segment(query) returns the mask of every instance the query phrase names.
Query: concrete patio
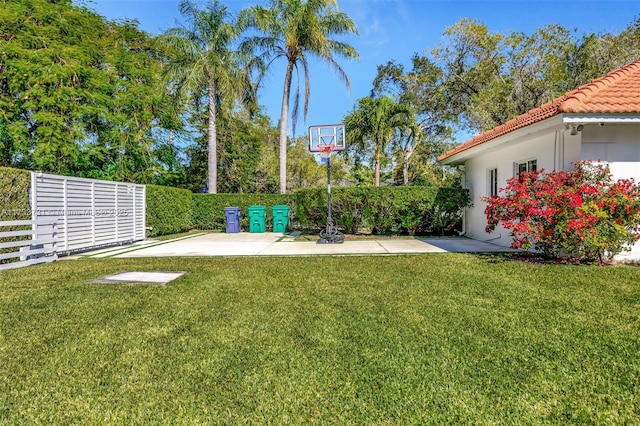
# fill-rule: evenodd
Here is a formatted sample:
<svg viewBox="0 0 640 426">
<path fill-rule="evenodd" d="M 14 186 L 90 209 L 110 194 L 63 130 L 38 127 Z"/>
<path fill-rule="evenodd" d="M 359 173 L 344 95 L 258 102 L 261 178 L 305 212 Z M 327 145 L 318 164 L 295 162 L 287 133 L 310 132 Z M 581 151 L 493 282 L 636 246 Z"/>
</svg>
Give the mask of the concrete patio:
<svg viewBox="0 0 640 426">
<path fill-rule="evenodd" d="M 438 238 L 379 238 L 347 240 L 342 244 L 318 244 L 314 241 L 295 241 L 295 234 L 269 233 L 246 233 L 205 233 L 164 241 L 148 240 L 129 245 L 86 253 L 80 256 L 93 258 L 110 257 L 124 258 L 177 256 L 182 257 L 236 256 L 283 256 L 316 255 L 344 255 L 442 253 L 448 252 L 463 253 L 496 252 L 509 252 L 514 250 L 493 244 L 462 237 Z"/>
</svg>

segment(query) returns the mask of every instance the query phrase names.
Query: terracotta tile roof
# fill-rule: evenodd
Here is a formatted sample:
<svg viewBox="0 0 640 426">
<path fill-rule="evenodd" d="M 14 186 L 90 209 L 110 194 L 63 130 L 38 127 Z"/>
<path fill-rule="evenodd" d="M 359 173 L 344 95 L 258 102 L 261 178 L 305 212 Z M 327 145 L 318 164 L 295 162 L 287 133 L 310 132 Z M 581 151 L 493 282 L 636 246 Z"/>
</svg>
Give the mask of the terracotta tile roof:
<svg viewBox="0 0 640 426">
<path fill-rule="evenodd" d="M 503 124 L 477 136 L 450 150 L 438 158 L 439 162 L 452 156 L 516 130 L 541 121 L 561 113 L 596 113 L 600 114 L 633 113 L 640 113 L 640 59 L 578 88 L 537 108 L 531 110 Z"/>
</svg>

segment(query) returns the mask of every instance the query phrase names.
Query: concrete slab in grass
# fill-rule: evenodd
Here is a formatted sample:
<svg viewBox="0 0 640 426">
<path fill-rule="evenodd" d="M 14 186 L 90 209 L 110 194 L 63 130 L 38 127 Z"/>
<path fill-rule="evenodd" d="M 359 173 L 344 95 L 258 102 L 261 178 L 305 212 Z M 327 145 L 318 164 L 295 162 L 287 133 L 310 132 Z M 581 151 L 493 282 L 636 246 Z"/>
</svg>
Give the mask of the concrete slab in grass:
<svg viewBox="0 0 640 426">
<path fill-rule="evenodd" d="M 158 272 L 127 271 L 123 272 L 120 272 L 103 277 L 91 282 L 95 284 L 157 284 L 164 285 L 184 275 L 187 272 Z"/>
</svg>

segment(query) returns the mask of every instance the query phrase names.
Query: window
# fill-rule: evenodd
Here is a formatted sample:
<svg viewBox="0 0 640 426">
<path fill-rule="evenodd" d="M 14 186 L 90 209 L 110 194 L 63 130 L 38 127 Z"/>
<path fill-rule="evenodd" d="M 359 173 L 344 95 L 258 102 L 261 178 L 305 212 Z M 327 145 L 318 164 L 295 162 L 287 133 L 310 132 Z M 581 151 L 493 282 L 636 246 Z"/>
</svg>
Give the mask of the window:
<svg viewBox="0 0 640 426">
<path fill-rule="evenodd" d="M 515 171 L 516 177 L 519 177 L 521 173 L 526 172 L 538 171 L 537 170 L 537 160 L 533 159 L 535 160 L 530 160 L 522 162 L 516 163 L 515 167 Z"/>
<path fill-rule="evenodd" d="M 498 170 L 497 168 L 493 168 L 488 170 L 488 189 L 489 187 L 488 194 L 490 196 L 497 196 L 498 194 Z"/>
</svg>

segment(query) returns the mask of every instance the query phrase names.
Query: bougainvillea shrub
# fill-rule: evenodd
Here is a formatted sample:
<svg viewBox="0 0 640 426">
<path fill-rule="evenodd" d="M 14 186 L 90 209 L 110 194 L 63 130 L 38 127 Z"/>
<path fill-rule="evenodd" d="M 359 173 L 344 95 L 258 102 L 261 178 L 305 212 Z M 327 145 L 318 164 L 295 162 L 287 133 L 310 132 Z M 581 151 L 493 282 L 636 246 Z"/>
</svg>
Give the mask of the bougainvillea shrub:
<svg viewBox="0 0 640 426">
<path fill-rule="evenodd" d="M 566 256 L 581 260 L 596 260 L 600 263 L 627 249 L 640 239 L 640 186 L 632 179 L 613 180 L 608 166 L 586 162 L 577 162 L 573 171 L 556 171 L 547 173 L 543 170 L 521 173 L 519 177 L 508 180 L 506 188 L 501 188 L 496 196 L 482 198 L 488 203 L 485 212 L 488 223 L 485 231 L 492 232 L 500 222 L 505 229 L 512 231 L 512 247 L 522 249 L 534 249 L 550 257 Z"/>
</svg>

